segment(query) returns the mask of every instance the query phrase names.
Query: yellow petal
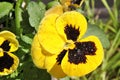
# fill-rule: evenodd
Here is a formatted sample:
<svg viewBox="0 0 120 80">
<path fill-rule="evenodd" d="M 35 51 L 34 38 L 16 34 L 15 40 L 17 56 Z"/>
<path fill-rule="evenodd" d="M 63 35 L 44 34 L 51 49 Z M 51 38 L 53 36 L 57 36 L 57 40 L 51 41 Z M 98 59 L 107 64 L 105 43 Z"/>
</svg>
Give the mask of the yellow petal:
<svg viewBox="0 0 120 80">
<path fill-rule="evenodd" d="M 1 33 L 0 31 L 0 36 L 3 37 L 7 38 L 6 37 L 16 38 L 15 34 L 11 33 L 13 32 L 7 31 L 2 31 Z"/>
<path fill-rule="evenodd" d="M 61 66 L 56 63 L 49 72 L 52 76 L 58 78 L 62 78 L 66 76 L 66 75 L 63 71 L 61 67 Z"/>
<path fill-rule="evenodd" d="M 62 5 L 58 4 L 60 5 L 56 5 L 49 9 L 45 12 L 45 16 L 51 14 L 58 14 L 59 15 L 63 13 L 63 9 Z"/>
<path fill-rule="evenodd" d="M 9 38 L 6 40 L 10 41 L 9 47 L 10 46 L 11 47 L 9 51 L 9 52 L 13 52 L 17 50 L 19 46 L 19 43 L 17 39 L 13 38 Z"/>
<path fill-rule="evenodd" d="M 46 49 L 44 50 L 50 53 L 47 53 L 47 54 L 51 53 L 49 54 L 57 54 L 62 50 L 65 43 L 64 42 L 61 38 L 61 36 L 60 38 L 56 30 L 55 26 L 56 18 L 60 15 L 55 14 L 51 14 L 47 16 L 42 20 L 42 21 L 39 27 L 38 33 L 37 34 L 39 38 L 39 41 L 43 49 Z"/>
<path fill-rule="evenodd" d="M 2 45 L 2 44 L 5 40 L 5 38 L 4 37 L 0 37 L 0 45 Z"/>
<path fill-rule="evenodd" d="M 17 68 L 18 67 L 19 61 L 18 57 L 11 53 L 6 53 L 7 55 L 9 55 L 9 58 L 7 57 L 6 60 L 2 60 L 3 58 L 0 57 L 0 60 L 2 60 L 1 63 L 2 63 L 2 61 L 5 61 L 6 62 L 7 59 L 9 63 L 9 66 L 10 68 L 4 68 L 4 69 L 2 69 L 3 67 L 1 68 L 0 69 L 2 69 L 0 72 L 0 76 L 7 75 L 10 74 L 15 71 Z M 4 65 L 7 65 L 8 64 L 3 62 Z M 13 63 L 11 59 L 13 59 Z M 10 66 L 11 63 L 11 66 Z M 4 53 L 5 54 L 5 53 Z M 4 57 L 5 58 L 5 57 Z M 1 67 L 1 66 L 0 66 Z M 8 67 L 8 66 L 7 66 Z"/>
<path fill-rule="evenodd" d="M 4 56 L 4 53 L 2 52 L 4 52 L 2 48 L 0 48 L 0 57 Z"/>
<path fill-rule="evenodd" d="M 84 39 L 80 40 L 80 42 L 85 42 L 90 41 L 94 42 L 97 50 L 96 49 L 95 55 L 85 55 L 87 59 L 86 58 L 86 63 L 81 63 L 77 64 L 71 63 L 67 60 L 70 60 L 68 59 L 68 55 L 69 53 L 66 54 L 62 61 L 61 65 L 64 73 L 65 73 L 69 76 L 83 76 L 91 72 L 97 68 L 101 63 L 103 59 L 104 54 L 102 53 L 104 53 L 103 50 L 102 45 L 98 38 L 94 36 L 90 36 Z"/>
<path fill-rule="evenodd" d="M 53 76 L 57 78 L 61 78 L 66 76 L 66 74 L 62 71 L 61 66 L 62 65 L 57 65 L 60 63 L 58 63 L 56 58 L 57 58 L 58 55 L 52 55 L 50 56 L 46 56 L 45 63 L 45 68 L 47 69 L 47 73 L 48 72 Z"/>
<path fill-rule="evenodd" d="M 45 67 L 44 68 L 45 61 L 45 57 L 43 53 L 42 55 L 42 52 L 41 47 L 39 42 L 38 37 L 36 34 L 35 36 L 32 43 L 31 52 L 31 56 L 34 63 L 38 68 L 40 68 L 44 69 Z"/>
<path fill-rule="evenodd" d="M 56 26 L 57 30 L 61 37 L 65 39 L 66 41 L 68 38 L 69 36 L 72 40 L 72 37 L 75 42 L 77 38 L 77 41 L 79 39 L 85 34 L 87 27 L 87 22 L 85 18 L 81 13 L 74 11 L 69 11 L 71 12 L 66 12 L 62 15 L 59 17 L 58 18 L 56 21 Z M 68 35 L 64 32 L 67 31 Z M 67 28 L 68 26 L 68 30 Z"/>
<path fill-rule="evenodd" d="M 48 73 L 53 67 L 56 63 L 57 62 L 56 57 L 57 59 L 57 55 L 48 55 L 50 56 L 46 56 L 45 61 L 45 68 L 47 69 Z"/>
</svg>

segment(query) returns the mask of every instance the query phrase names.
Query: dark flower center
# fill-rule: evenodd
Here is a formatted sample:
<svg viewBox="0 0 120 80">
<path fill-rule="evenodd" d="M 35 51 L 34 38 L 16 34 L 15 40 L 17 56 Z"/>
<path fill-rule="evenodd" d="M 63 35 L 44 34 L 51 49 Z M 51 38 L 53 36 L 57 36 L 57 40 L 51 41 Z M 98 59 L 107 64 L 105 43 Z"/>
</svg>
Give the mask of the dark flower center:
<svg viewBox="0 0 120 80">
<path fill-rule="evenodd" d="M 66 25 L 65 30 L 64 31 L 66 35 L 68 40 L 71 40 L 76 41 L 80 33 L 79 31 L 79 27 L 78 29 L 74 29 L 76 28 L 71 26 L 73 25 Z"/>
<path fill-rule="evenodd" d="M 14 61 L 12 57 L 10 56 L 5 52 L 4 51 L 4 56 L 0 57 L 0 72 L 3 72 L 5 68 L 7 69 L 11 69 L 10 68 L 14 63 Z"/>
<path fill-rule="evenodd" d="M 71 4 L 72 3 L 75 4 L 80 5 L 80 4 L 82 0 L 72 0 Z"/>
<path fill-rule="evenodd" d="M 82 63 L 86 63 L 86 61 L 87 63 L 86 58 L 87 60 L 86 55 L 95 55 L 96 50 L 97 50 L 94 42 L 90 41 L 86 42 L 77 42 L 75 43 L 76 47 L 73 49 L 69 49 L 68 56 L 69 60 L 67 60 L 71 63 L 77 64 Z"/>
<path fill-rule="evenodd" d="M 5 40 L 0 47 L 1 48 L 5 51 L 9 51 L 10 48 L 9 43 L 11 43 L 7 40 Z"/>
</svg>

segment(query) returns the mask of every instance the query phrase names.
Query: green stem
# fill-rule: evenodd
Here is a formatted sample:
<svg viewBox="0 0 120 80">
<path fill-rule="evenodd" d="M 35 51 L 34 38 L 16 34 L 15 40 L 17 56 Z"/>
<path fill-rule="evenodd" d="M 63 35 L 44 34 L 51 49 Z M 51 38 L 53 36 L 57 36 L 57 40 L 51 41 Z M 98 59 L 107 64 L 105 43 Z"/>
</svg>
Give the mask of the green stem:
<svg viewBox="0 0 120 80">
<path fill-rule="evenodd" d="M 111 47 L 108 52 L 107 55 L 108 53 L 107 58 L 108 60 L 110 56 L 111 57 L 116 50 L 120 43 L 120 28 L 115 37 L 115 38 L 112 43 Z"/>
<path fill-rule="evenodd" d="M 108 11 L 112 19 L 113 20 L 114 20 L 114 16 L 106 0 L 102 0 L 102 2 Z"/>
<path fill-rule="evenodd" d="M 15 20 L 16 30 L 16 34 L 20 36 L 20 32 L 21 34 L 20 30 L 20 26 L 21 16 L 20 18 L 21 14 L 21 10 L 20 7 L 23 0 L 17 0 L 17 2 L 15 8 Z"/>
</svg>

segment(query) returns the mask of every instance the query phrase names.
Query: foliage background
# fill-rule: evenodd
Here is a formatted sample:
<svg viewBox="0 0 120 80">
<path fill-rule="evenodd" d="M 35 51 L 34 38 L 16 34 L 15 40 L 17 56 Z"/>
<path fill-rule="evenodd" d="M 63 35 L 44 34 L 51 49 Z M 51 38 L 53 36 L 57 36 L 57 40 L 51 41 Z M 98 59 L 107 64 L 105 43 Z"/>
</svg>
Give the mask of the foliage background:
<svg viewBox="0 0 120 80">
<path fill-rule="evenodd" d="M 30 55 L 30 51 L 32 40 L 37 30 L 39 23 L 44 16 L 45 11 L 56 3 L 57 0 L 53 1 L 46 0 L 50 2 L 46 4 L 45 5 L 45 0 L 34 0 L 36 1 L 30 0 L 17 0 L 17 2 L 14 0 L 0 0 L 0 31 L 4 30 L 8 30 L 16 34 L 17 38 L 19 41 L 20 47 L 19 45 L 19 49 L 17 52 L 13 53 L 18 56 L 20 60 L 20 63 L 18 69 L 13 73 L 7 76 L 2 76 L 1 75 L 0 80 L 49 80 L 53 79 L 54 80 L 56 78 L 51 78 L 51 74 L 50 76 L 46 71 L 47 70 L 42 70 L 35 67 L 33 63 Z M 103 62 L 96 70 L 89 74 L 85 76 L 79 78 L 74 78 L 66 77 L 59 80 L 63 80 L 109 80 L 120 80 L 120 0 L 99 0 L 101 3 L 102 7 L 101 9 L 101 6 L 96 6 L 98 5 L 97 0 L 85 0 L 85 1 L 82 7 L 76 10 L 82 12 L 87 18 L 89 23 L 92 24 L 96 24 L 93 26 L 96 26 L 101 29 L 97 29 L 93 28 L 91 32 L 95 30 L 97 35 L 97 31 L 102 30 L 106 35 L 100 38 L 104 41 L 104 46 L 109 45 L 109 42 L 110 41 L 110 47 L 107 46 L 104 50 L 105 52 L 105 56 Z M 104 37 L 106 37 L 110 40 L 106 41 Z M 112 3 L 109 4 L 107 3 L 111 1 Z M 24 2 L 26 4 L 23 6 Z M 90 25 L 88 26 L 92 26 L 94 25 Z"/>
</svg>

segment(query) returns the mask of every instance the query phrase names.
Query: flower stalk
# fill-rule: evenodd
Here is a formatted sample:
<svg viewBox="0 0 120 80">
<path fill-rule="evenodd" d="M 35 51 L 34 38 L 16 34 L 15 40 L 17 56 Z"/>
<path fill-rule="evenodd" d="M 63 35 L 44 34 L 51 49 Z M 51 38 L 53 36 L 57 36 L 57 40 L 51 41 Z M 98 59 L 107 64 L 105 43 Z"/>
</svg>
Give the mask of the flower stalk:
<svg viewBox="0 0 120 80">
<path fill-rule="evenodd" d="M 16 34 L 19 35 L 20 35 L 21 31 L 21 26 L 20 25 L 21 19 L 20 15 L 21 17 L 21 11 L 20 7 L 23 1 L 24 0 L 18 0 L 15 7 L 15 20 L 16 30 Z"/>
</svg>

